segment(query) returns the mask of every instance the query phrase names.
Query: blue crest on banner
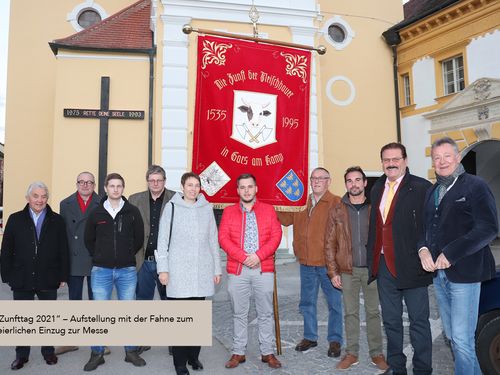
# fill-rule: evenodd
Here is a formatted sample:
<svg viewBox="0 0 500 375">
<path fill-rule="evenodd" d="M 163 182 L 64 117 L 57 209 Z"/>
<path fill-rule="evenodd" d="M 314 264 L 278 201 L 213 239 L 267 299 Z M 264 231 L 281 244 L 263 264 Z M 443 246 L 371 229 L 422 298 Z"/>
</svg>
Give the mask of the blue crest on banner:
<svg viewBox="0 0 500 375">
<path fill-rule="evenodd" d="M 303 196 L 304 190 L 304 186 L 302 182 L 294 171 L 291 168 L 278 182 L 276 185 L 281 192 L 283 193 L 286 198 L 293 202 L 298 201 Z"/>
</svg>

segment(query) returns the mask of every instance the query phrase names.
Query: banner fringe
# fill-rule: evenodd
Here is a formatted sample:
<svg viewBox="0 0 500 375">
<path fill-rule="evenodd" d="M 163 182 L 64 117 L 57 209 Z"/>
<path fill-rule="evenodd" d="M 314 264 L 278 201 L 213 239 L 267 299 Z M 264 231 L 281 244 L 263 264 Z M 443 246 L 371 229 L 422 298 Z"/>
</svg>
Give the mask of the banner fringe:
<svg viewBox="0 0 500 375">
<path fill-rule="evenodd" d="M 274 206 L 275 210 L 281 212 L 298 212 L 302 211 L 307 208 L 305 207 L 307 206 Z M 214 209 L 223 209 L 234 204 L 235 203 L 212 203 Z"/>
<path fill-rule="evenodd" d="M 298 212 L 302 211 L 306 209 L 306 206 L 274 206 L 275 210 L 281 212 Z"/>
</svg>

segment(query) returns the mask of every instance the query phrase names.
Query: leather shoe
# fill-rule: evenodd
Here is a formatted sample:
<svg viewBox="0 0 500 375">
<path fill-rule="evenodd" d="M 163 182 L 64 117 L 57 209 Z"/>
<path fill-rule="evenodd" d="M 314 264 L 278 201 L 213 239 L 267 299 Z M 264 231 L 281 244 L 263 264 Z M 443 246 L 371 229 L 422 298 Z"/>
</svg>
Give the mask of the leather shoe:
<svg viewBox="0 0 500 375">
<path fill-rule="evenodd" d="M 53 365 L 57 364 L 58 360 L 58 358 L 55 354 L 52 354 L 44 356 L 45 362 L 46 360 L 47 365 Z"/>
<path fill-rule="evenodd" d="M 11 367 L 12 370 L 19 370 L 19 369 L 23 368 L 24 364 L 28 362 L 28 358 L 20 357 L 22 358 L 17 358 L 12 362 Z"/>
<path fill-rule="evenodd" d="M 337 342 L 333 341 L 335 342 L 330 342 L 329 346 L 328 353 L 327 353 L 329 357 L 339 357 L 341 353 L 341 346 L 339 342 Z"/>
<path fill-rule="evenodd" d="M 177 366 L 175 367 L 176 375 L 188 375 L 190 374 L 186 366 Z"/>
<path fill-rule="evenodd" d="M 269 367 L 274 368 L 281 368 L 281 362 L 273 355 L 275 354 L 270 354 L 268 355 L 262 355 L 261 358 L 262 362 L 267 363 Z"/>
<path fill-rule="evenodd" d="M 229 361 L 226 362 L 225 367 L 228 368 L 233 368 L 237 367 L 240 363 L 244 363 L 246 360 L 245 355 L 241 355 L 233 354 L 229 360 Z"/>
<path fill-rule="evenodd" d="M 296 345 L 295 350 L 298 351 L 305 351 L 309 350 L 309 349 L 317 346 L 317 341 L 312 341 L 304 338 L 300 343 Z"/>
<path fill-rule="evenodd" d="M 188 364 L 192 367 L 193 370 L 203 370 L 203 364 L 198 360 L 200 359 L 196 359 L 194 360 L 188 360 Z"/>
</svg>

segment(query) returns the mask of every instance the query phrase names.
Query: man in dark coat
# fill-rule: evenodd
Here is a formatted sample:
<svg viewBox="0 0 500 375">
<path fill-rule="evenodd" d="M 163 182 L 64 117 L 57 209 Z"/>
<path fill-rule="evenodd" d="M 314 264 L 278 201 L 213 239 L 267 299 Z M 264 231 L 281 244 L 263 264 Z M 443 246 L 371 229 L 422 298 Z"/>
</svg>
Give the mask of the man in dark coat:
<svg viewBox="0 0 500 375">
<path fill-rule="evenodd" d="M 430 149 L 437 180 L 436 184 L 428 191 L 425 202 L 425 237 L 420 243 L 419 255 L 424 269 L 429 272 L 435 272 L 434 286 L 444 331 L 451 343 L 454 356 L 456 375 L 481 374 L 475 351 L 475 333 L 477 322 L 481 282 L 492 278 L 495 274 L 495 261 L 488 244 L 498 236 L 498 222 L 495 199 L 487 184 L 480 178 L 466 173 L 460 161 L 460 155 L 457 144 L 450 138 L 445 137 L 435 141 Z"/>
<path fill-rule="evenodd" d="M 384 175 L 377 180 L 371 191 L 372 208 L 370 214 L 370 222 L 367 249 L 369 272 L 369 283 L 377 278 L 377 283 L 384 327 L 387 338 L 387 361 L 390 367 L 385 374 L 406 374 L 406 357 L 403 351 L 403 298 L 407 307 L 410 323 L 410 340 L 414 350 L 413 357 L 413 374 L 432 374 L 432 339 L 429 320 L 428 286 L 433 277 L 422 268 L 418 255 L 417 243 L 423 232 L 423 204 L 426 192 L 431 184 L 426 180 L 410 174 L 407 165 L 407 156 L 405 147 L 399 143 L 390 143 L 381 148 L 381 157 Z"/>
<path fill-rule="evenodd" d="M 69 270 L 68 247 L 64 222 L 61 216 L 53 212 L 47 203 L 49 195 L 47 186 L 42 182 L 34 182 L 29 186 L 26 196 L 28 203 L 24 209 L 13 214 L 9 217 L 4 233 L 1 252 L 1 273 L 2 281 L 9 284 L 13 292 L 13 300 L 34 300 L 35 295 L 41 300 L 57 300 L 57 289 L 65 284 L 68 279 Z M 30 346 L 16 346 L 16 358 L 11 365 L 11 370 L 17 370 L 22 368 L 29 358 Z M 53 346 L 44 346 L 40 349 L 47 365 L 55 365 L 57 361 Z"/>
<path fill-rule="evenodd" d="M 92 295 L 90 273 L 92 266 L 92 261 L 84 242 L 84 231 L 89 212 L 99 205 L 100 198 L 94 191 L 95 183 L 95 179 L 93 174 L 89 172 L 82 172 L 77 176 L 76 183 L 77 191 L 72 194 L 60 202 L 60 213 L 65 222 L 69 248 L 70 270 L 70 275 L 68 279 L 68 291 L 70 300 L 82 300 L 83 283 L 86 277 L 87 284 L 88 298 L 92 300 Z M 55 349 L 56 356 L 72 351 L 77 350 L 79 346 L 60 346 Z"/>
</svg>

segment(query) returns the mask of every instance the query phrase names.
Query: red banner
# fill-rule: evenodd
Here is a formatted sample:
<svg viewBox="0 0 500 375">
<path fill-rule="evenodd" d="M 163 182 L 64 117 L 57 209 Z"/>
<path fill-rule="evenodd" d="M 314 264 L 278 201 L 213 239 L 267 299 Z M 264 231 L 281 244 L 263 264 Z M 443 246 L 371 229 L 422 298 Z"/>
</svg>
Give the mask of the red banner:
<svg viewBox="0 0 500 375">
<path fill-rule="evenodd" d="M 244 172 L 256 175 L 259 200 L 281 207 L 300 207 L 306 204 L 307 193 L 310 75 L 311 52 L 307 51 L 236 39 L 207 36 L 198 36 L 198 61 L 192 170 L 202 177 L 202 188 L 210 202 L 223 206 L 237 201 L 236 178 Z"/>
</svg>

